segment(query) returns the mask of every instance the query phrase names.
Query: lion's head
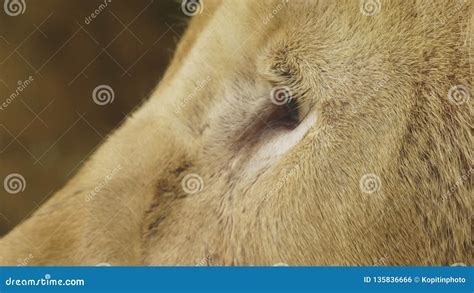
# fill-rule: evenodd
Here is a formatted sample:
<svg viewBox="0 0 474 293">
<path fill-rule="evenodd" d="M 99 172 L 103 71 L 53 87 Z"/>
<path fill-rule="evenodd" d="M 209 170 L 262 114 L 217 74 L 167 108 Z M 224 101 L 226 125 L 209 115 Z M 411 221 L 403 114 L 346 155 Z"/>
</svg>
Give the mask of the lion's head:
<svg viewBox="0 0 474 293">
<path fill-rule="evenodd" d="M 229 1 L 202 1 L 191 7 L 184 0 L 182 8 L 195 15 L 175 54 L 174 61 L 153 95 L 93 156 L 72 181 L 30 218 L 1 241 L 1 254 L 7 264 L 34 250 L 36 264 L 78 264 L 215 265 L 270 265 L 281 263 L 292 265 L 444 265 L 459 262 L 470 263 L 472 199 L 471 71 L 469 54 L 472 50 L 469 24 L 472 9 L 470 1 Z"/>
</svg>

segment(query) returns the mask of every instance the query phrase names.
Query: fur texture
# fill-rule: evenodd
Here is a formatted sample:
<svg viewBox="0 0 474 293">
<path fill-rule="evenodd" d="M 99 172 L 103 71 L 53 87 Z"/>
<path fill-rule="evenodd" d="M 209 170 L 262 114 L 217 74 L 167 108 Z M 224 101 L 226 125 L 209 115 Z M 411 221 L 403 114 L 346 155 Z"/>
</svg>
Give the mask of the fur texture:
<svg viewBox="0 0 474 293">
<path fill-rule="evenodd" d="M 380 0 L 378 13 L 369 16 L 364 10 L 364 1 L 225 1 L 204 1 L 203 13 L 193 18 L 165 77 L 149 101 L 112 135 L 70 182 L 32 216 L 0 241 L 0 264 L 15 264 L 18 259 L 33 255 L 32 265 L 93 265 L 106 262 L 115 265 L 270 265 L 283 262 L 292 265 L 449 265 L 455 263 L 472 264 L 472 98 L 460 104 L 448 99 L 453 87 L 461 85 L 472 92 L 472 32 L 473 6 L 471 1 L 433 0 Z M 300 107 L 301 125 L 293 129 L 272 124 L 276 105 L 271 103 L 270 94 L 275 86 L 288 88 Z M 198 192 L 191 194 L 182 186 L 191 173 L 198 179 Z"/>
</svg>

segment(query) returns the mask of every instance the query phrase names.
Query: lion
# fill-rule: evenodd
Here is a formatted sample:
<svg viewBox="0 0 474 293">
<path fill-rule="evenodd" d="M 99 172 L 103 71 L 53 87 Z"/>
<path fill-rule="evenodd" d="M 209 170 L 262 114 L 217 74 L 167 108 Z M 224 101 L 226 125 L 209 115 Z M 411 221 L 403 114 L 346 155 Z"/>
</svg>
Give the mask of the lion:
<svg viewBox="0 0 474 293">
<path fill-rule="evenodd" d="M 183 5 L 193 16 L 165 76 L 148 100 L 99 148 L 70 181 L 28 219 L 0 240 L 1 265 L 15 265 L 18 259 L 28 258 L 28 265 L 76 265 L 229 266 L 316 265 L 320 266 L 425 265 L 472 264 L 472 116 L 471 111 L 473 6 L 471 1 L 431 0 L 405 1 L 400 0 L 274 1 L 207 0 Z"/>
</svg>

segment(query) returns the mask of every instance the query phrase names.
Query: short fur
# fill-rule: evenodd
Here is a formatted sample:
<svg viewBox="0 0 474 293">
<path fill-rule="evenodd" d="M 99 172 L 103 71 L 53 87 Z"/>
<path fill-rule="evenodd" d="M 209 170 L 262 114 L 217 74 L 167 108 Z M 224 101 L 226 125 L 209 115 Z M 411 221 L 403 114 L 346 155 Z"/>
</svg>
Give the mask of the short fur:
<svg viewBox="0 0 474 293">
<path fill-rule="evenodd" d="M 362 14 L 363 1 L 253 1 L 204 1 L 203 13 L 194 17 L 178 48 L 167 74 L 147 103 L 104 143 L 75 177 L 32 216 L 0 241 L 0 264 L 7 265 L 32 254 L 31 265 L 93 265 L 106 262 L 115 265 L 270 265 L 278 263 L 293 265 L 448 265 L 456 263 L 472 264 L 472 99 L 460 105 L 449 102 L 448 93 L 456 84 L 472 89 L 472 56 L 473 6 L 471 1 L 437 0 L 381 0 L 380 12 L 373 16 Z M 277 151 L 292 130 L 268 128 L 260 119 L 270 119 L 270 92 L 274 86 L 288 86 L 299 101 L 303 116 L 316 118 L 307 133 L 286 152 Z M 185 193 L 181 183 L 187 174 L 198 174 L 202 179 L 202 190 L 194 194 Z M 379 180 L 375 193 L 366 193 L 359 184 L 365 174 L 374 174 Z"/>
</svg>

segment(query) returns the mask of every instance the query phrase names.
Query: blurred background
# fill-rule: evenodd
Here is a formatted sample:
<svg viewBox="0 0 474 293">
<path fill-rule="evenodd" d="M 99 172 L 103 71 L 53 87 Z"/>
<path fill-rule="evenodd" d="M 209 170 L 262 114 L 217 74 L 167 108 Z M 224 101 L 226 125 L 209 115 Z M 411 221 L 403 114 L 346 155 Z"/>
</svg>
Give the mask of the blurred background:
<svg viewBox="0 0 474 293">
<path fill-rule="evenodd" d="M 179 1 L 169 0 L 30 0 L 4 0 L 5 4 L 0 9 L 0 185 L 0 237 L 26 218 L 75 174 L 80 166 L 113 129 L 118 127 L 125 117 L 148 96 L 163 75 L 169 63 L 178 40 L 185 27 L 187 16 L 182 13 Z"/>
</svg>

